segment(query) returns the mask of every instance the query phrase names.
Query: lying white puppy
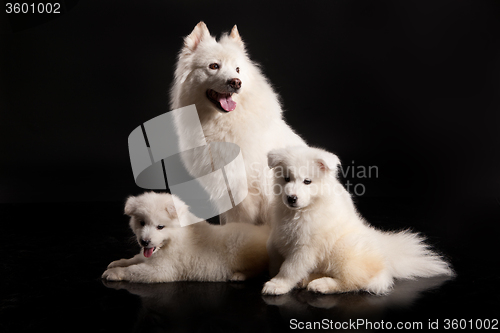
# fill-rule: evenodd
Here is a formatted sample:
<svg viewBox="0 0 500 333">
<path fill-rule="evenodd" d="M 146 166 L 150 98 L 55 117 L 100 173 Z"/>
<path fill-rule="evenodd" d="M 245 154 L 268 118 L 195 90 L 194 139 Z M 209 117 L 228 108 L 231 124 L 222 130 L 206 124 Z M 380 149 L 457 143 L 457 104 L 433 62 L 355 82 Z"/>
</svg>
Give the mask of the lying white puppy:
<svg viewBox="0 0 500 333">
<path fill-rule="evenodd" d="M 232 223 L 225 226 L 218 226 L 203 222 L 181 227 L 179 219 L 185 219 L 190 220 L 190 213 L 187 206 L 175 196 L 175 207 L 172 194 L 148 192 L 136 197 L 130 197 L 126 202 L 125 213 L 131 217 L 130 226 L 134 232 L 142 248 L 142 252 L 130 259 L 123 259 L 112 262 L 102 276 L 103 279 L 115 281 L 122 280 L 147 283 L 181 281 L 241 281 L 264 272 L 268 266 L 268 258 L 266 248 L 266 243 L 269 232 L 268 226 L 257 226 L 244 223 Z"/>
<path fill-rule="evenodd" d="M 360 217 L 349 194 L 336 178 L 339 161 L 336 155 L 317 148 L 301 147 L 272 150 L 268 155 L 269 168 L 274 168 L 275 185 L 274 216 L 272 222 L 268 250 L 273 265 L 281 257 L 284 261 L 275 277 L 266 283 L 262 293 L 275 295 L 287 293 L 299 283 L 311 291 L 322 293 L 335 293 L 362 290 L 377 294 L 387 293 L 392 287 L 394 278 L 407 279 L 417 277 L 428 277 L 436 275 L 453 275 L 450 266 L 438 255 L 429 249 L 422 237 L 409 231 L 393 232 L 383 232 L 375 229 Z"/>
</svg>

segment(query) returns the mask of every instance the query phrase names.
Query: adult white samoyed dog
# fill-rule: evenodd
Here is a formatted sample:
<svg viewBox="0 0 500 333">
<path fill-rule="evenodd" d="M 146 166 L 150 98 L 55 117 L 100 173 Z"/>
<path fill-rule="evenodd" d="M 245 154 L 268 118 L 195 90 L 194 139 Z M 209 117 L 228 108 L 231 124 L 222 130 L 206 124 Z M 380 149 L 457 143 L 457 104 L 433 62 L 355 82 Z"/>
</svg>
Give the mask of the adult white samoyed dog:
<svg viewBox="0 0 500 333">
<path fill-rule="evenodd" d="M 216 142 L 229 142 L 237 144 L 241 148 L 246 174 L 239 178 L 238 169 L 224 171 L 230 174 L 229 182 L 234 182 L 230 187 L 232 191 L 248 190 L 248 195 L 240 204 L 223 214 L 221 222 L 245 222 L 255 224 L 267 223 L 271 194 L 272 176 L 267 165 L 267 154 L 270 150 L 289 146 L 305 145 L 304 141 L 284 122 L 278 97 L 257 65 L 250 60 L 236 26 L 232 28 L 230 34 L 225 34 L 218 40 L 211 36 L 206 24 L 201 21 L 184 40 L 175 71 L 175 77 L 171 92 L 171 109 L 177 109 L 195 103 L 205 138 L 196 137 L 190 127 L 190 119 L 184 119 L 184 114 L 180 113 L 175 119 L 177 131 L 179 135 L 181 152 L 188 147 L 202 146 L 205 139 L 207 143 Z M 200 161 L 211 157 L 194 154 L 183 154 L 184 163 L 192 175 L 199 176 L 206 165 L 214 164 L 213 160 Z M 212 187 L 220 186 L 216 193 L 225 193 L 226 186 L 223 181 L 216 184 L 203 184 Z M 211 147 L 213 156 L 224 156 L 224 151 L 212 151 L 225 145 Z M 245 186 L 238 185 L 238 181 L 246 182 Z"/>
<path fill-rule="evenodd" d="M 264 285 L 263 293 L 274 295 L 286 293 L 298 285 L 314 292 L 325 293 L 334 293 L 363 290 L 376 294 L 384 294 L 390 291 L 394 278 L 406 279 L 439 275 L 452 275 L 453 273 L 448 263 L 426 245 L 423 237 L 410 231 L 392 232 L 383 232 L 372 227 L 360 217 L 349 194 L 337 179 L 337 169 L 340 162 L 336 155 L 320 149 L 307 147 L 289 147 L 271 151 L 268 156 L 269 167 L 274 170 L 276 200 L 274 204 L 270 238 L 268 242 L 269 257 L 272 262 L 271 268 L 279 266 L 279 273 Z"/>
</svg>

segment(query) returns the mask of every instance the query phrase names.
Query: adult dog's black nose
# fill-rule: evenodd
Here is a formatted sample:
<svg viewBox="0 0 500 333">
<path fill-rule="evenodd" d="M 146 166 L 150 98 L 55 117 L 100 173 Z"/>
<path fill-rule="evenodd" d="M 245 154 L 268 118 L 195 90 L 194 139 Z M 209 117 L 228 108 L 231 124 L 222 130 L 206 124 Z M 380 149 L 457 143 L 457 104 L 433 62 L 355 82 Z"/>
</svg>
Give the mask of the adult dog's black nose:
<svg viewBox="0 0 500 333">
<path fill-rule="evenodd" d="M 297 200 L 298 199 L 296 195 L 290 195 L 292 196 L 288 196 L 287 199 L 288 203 L 291 204 L 295 204 Z"/>
<path fill-rule="evenodd" d="M 142 239 L 140 241 L 141 246 L 146 247 L 150 244 L 150 240 L 146 240 Z"/>
<path fill-rule="evenodd" d="M 233 79 L 228 80 L 228 85 L 234 89 L 240 89 L 242 84 L 241 80 L 237 78 L 233 78 Z"/>
</svg>

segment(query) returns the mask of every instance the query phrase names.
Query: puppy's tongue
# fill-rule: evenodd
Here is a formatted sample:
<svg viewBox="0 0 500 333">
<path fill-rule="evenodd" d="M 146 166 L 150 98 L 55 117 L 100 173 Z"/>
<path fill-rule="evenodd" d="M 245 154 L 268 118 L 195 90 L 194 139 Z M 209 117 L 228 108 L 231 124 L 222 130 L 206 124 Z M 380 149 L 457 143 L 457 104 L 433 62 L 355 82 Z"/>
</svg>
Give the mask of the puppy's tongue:
<svg viewBox="0 0 500 333">
<path fill-rule="evenodd" d="M 153 254 L 154 248 L 144 248 L 144 255 L 147 259 L 148 258 Z"/>
<path fill-rule="evenodd" d="M 228 112 L 233 111 L 236 107 L 236 102 L 234 102 L 229 94 L 219 94 L 218 99 L 219 97 L 219 102 L 221 106 L 224 110 Z"/>
</svg>

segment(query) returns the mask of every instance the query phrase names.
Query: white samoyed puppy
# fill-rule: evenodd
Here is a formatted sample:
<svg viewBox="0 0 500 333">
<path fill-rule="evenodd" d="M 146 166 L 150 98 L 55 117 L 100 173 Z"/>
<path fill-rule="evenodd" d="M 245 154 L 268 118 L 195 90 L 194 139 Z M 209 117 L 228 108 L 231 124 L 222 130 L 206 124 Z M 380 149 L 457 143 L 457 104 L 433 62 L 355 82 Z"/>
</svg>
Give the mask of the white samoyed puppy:
<svg viewBox="0 0 500 333">
<path fill-rule="evenodd" d="M 272 267 L 279 267 L 279 273 L 264 285 L 263 293 L 273 295 L 287 293 L 297 285 L 319 293 L 337 293 L 362 290 L 377 294 L 383 294 L 390 291 L 394 278 L 407 279 L 440 275 L 453 275 L 450 265 L 437 254 L 429 249 L 420 235 L 408 231 L 394 232 L 384 232 L 377 230 L 364 221 L 356 210 L 351 197 L 337 179 L 337 169 L 340 162 L 336 155 L 320 149 L 305 147 L 291 147 L 271 151 L 268 155 L 269 166 L 274 171 L 276 199 L 274 203 L 270 238 L 268 242 L 268 249 Z"/>
<path fill-rule="evenodd" d="M 125 214 L 130 216 L 130 226 L 142 248 L 141 252 L 132 258 L 113 261 L 102 275 L 103 279 L 115 281 L 122 280 L 133 282 L 150 283 L 180 281 L 243 281 L 266 271 L 268 267 L 268 258 L 266 248 L 266 243 L 269 233 L 269 226 L 258 226 L 242 223 L 234 223 L 223 226 L 211 225 L 205 221 L 181 227 L 180 220 L 191 220 L 189 209 L 180 199 L 170 194 L 149 192 L 136 197 L 129 197 L 125 206 Z"/>
<path fill-rule="evenodd" d="M 195 104 L 205 137 L 201 138 L 194 135 L 188 115 L 181 113 L 176 116 L 175 122 L 180 141 L 180 150 L 186 152 L 187 148 L 202 146 L 205 139 L 207 143 L 220 142 L 229 142 L 237 144 L 241 149 L 246 175 L 239 177 L 237 168 L 225 168 L 233 192 L 248 189 L 248 195 L 241 203 L 223 215 L 223 222 L 246 222 L 254 224 L 268 223 L 268 208 L 271 195 L 272 176 L 267 166 L 267 154 L 270 150 L 293 145 L 305 145 L 304 141 L 284 122 L 282 115 L 282 109 L 277 95 L 257 65 L 250 60 L 236 26 L 232 28 L 230 34 L 225 34 L 218 40 L 211 36 L 206 25 L 201 21 L 184 40 L 175 71 L 175 77 L 171 92 L 171 108 L 175 109 Z M 202 167 L 213 163 L 210 156 L 193 153 L 183 155 L 183 162 L 193 176 L 197 177 L 203 173 Z M 213 156 L 224 156 L 225 145 L 211 147 Z M 203 184 L 212 187 L 221 186 L 212 193 L 225 193 L 226 184 L 222 181 L 215 184 Z M 237 184 L 241 181 L 246 182 L 244 187 Z M 236 192 L 232 194 L 236 197 L 241 197 Z M 220 147 L 221 151 L 213 152 Z"/>
</svg>

